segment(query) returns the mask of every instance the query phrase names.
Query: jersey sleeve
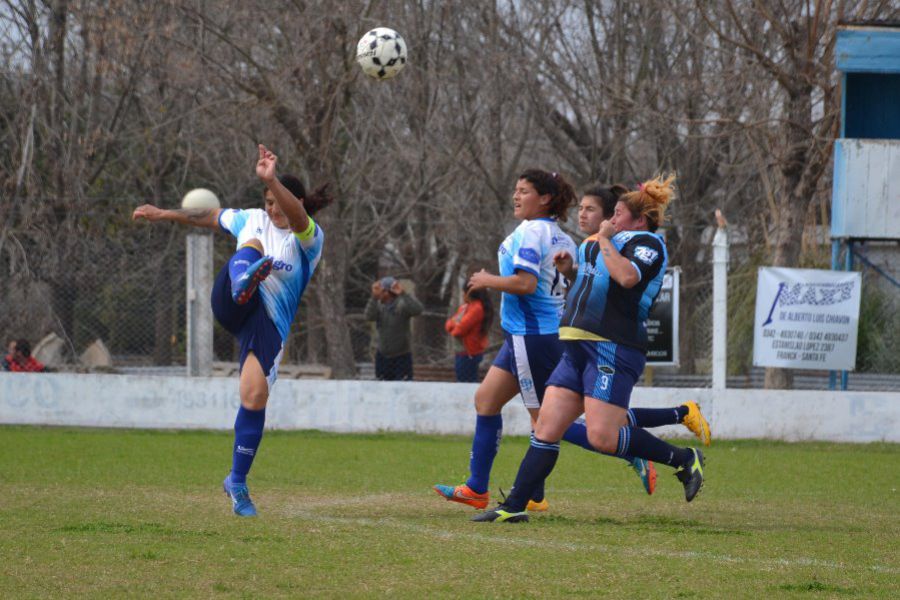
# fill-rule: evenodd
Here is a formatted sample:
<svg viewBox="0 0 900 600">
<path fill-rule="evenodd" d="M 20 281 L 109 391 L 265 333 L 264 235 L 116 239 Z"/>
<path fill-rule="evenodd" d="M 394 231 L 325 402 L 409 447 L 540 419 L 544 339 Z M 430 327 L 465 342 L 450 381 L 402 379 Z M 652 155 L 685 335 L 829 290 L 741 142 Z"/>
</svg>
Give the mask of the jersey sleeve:
<svg viewBox="0 0 900 600">
<path fill-rule="evenodd" d="M 321 254 L 324 243 L 324 233 L 320 226 L 309 216 L 307 228 L 301 232 L 293 232 L 294 237 L 296 238 L 307 257 L 311 262 L 317 260 Z"/>
<path fill-rule="evenodd" d="M 639 236 L 631 239 L 624 245 L 621 251 L 621 255 L 630 261 L 636 270 L 641 281 L 648 281 L 657 275 L 662 267 L 664 260 L 664 254 L 659 240 L 654 237 L 646 236 Z"/>
<path fill-rule="evenodd" d="M 544 246 L 542 232 L 539 226 L 523 227 L 519 245 L 513 257 L 513 268 L 517 271 L 521 270 L 529 273 L 540 279 L 541 267 L 544 251 Z"/>
<path fill-rule="evenodd" d="M 225 209 L 220 212 L 218 219 L 218 223 L 221 230 L 234 236 L 238 237 L 245 226 L 249 218 L 249 211 L 237 209 Z"/>
</svg>

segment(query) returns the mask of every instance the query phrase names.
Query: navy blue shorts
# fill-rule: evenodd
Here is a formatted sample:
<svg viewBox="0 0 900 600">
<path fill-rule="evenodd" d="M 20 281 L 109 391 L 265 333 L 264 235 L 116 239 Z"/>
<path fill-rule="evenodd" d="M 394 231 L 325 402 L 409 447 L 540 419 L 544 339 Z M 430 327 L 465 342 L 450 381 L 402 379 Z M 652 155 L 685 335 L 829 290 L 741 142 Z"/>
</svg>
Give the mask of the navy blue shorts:
<svg viewBox="0 0 900 600">
<path fill-rule="evenodd" d="M 539 408 L 542 402 L 548 379 L 561 358 L 563 347 L 557 334 L 533 335 L 512 335 L 504 332 L 505 340 L 493 363 L 497 367 L 510 372 L 518 379 L 522 399 L 527 408 Z"/>
<path fill-rule="evenodd" d="M 572 390 L 583 396 L 595 398 L 628 410 L 632 390 L 644 369 L 646 358 L 642 352 L 631 347 L 608 341 L 582 341 L 563 341 L 564 351 L 562 358 L 546 384 Z"/>
<path fill-rule="evenodd" d="M 266 311 L 258 289 L 245 305 L 237 305 L 233 300 L 231 294 L 231 283 L 227 262 L 217 275 L 212 292 L 211 301 L 213 313 L 217 321 L 238 340 L 240 346 L 239 363 L 242 368 L 248 354 L 252 351 L 262 367 L 270 389 L 276 380 L 278 366 L 282 357 L 283 344 L 280 334 Z"/>
</svg>

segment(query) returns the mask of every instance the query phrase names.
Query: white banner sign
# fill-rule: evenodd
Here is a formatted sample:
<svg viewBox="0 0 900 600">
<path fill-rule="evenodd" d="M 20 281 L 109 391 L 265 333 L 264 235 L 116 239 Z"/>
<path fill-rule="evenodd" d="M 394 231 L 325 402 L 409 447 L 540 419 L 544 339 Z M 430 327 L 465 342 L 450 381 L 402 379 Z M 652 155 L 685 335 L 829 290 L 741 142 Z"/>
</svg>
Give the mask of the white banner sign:
<svg viewBox="0 0 900 600">
<path fill-rule="evenodd" d="M 854 370 L 856 361 L 857 334 L 861 295 L 861 273 L 818 270 L 765 267 L 759 268 L 755 318 L 753 365 L 758 366 L 803 369 Z"/>
</svg>

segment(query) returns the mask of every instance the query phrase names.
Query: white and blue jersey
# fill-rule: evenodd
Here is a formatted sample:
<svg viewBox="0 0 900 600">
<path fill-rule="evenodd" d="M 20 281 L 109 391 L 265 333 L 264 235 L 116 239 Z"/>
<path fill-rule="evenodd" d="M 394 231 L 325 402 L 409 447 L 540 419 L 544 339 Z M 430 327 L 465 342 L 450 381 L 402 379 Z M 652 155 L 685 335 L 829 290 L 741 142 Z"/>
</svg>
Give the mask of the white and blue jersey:
<svg viewBox="0 0 900 600">
<path fill-rule="evenodd" d="M 556 270 L 552 258 L 557 252 L 565 251 L 574 257 L 578 248 L 569 236 L 561 230 L 555 219 L 541 218 L 533 220 L 525 220 L 501 244 L 498 253 L 500 276 L 512 276 L 517 271 L 524 271 L 537 277 L 537 286 L 534 292 L 528 295 L 518 295 L 502 293 L 501 310 L 501 326 L 507 332 L 514 335 L 537 335 L 557 333 L 564 306 L 568 281 Z"/>
<path fill-rule="evenodd" d="M 236 209 L 227 209 L 220 212 L 219 221 L 220 228 L 237 238 L 237 248 L 254 238 L 262 243 L 264 254 L 273 257 L 274 261 L 271 273 L 260 285 L 258 289 L 266 311 L 284 342 L 287 338 L 302 295 L 321 257 L 324 240 L 324 232 L 310 217 L 308 229 L 302 233 L 276 227 L 263 209 L 240 210 Z"/>
</svg>

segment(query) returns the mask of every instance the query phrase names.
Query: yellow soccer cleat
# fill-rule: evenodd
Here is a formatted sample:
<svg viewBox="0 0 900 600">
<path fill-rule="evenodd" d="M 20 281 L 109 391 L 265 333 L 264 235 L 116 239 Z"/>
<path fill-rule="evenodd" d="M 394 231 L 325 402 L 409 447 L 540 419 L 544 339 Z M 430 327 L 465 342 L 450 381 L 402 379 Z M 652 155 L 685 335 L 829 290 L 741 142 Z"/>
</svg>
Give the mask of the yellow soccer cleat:
<svg viewBox="0 0 900 600">
<path fill-rule="evenodd" d="M 533 512 L 546 512 L 549 508 L 549 503 L 546 498 L 538 502 L 530 499 L 526 507 L 526 511 Z"/>
<path fill-rule="evenodd" d="M 706 419 L 701 412 L 698 404 L 694 401 L 690 401 L 683 404 L 688 409 L 688 413 L 683 419 L 682 424 L 695 434 L 705 446 L 709 446 L 711 442 L 711 433 L 709 425 Z"/>
</svg>

